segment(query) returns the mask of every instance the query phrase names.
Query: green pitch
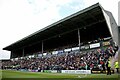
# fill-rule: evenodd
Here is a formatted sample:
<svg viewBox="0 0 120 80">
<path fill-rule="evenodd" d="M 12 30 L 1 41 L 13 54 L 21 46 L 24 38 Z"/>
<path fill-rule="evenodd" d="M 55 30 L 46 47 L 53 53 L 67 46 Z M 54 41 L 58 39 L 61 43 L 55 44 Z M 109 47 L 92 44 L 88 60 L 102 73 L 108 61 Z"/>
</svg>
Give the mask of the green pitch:
<svg viewBox="0 0 120 80">
<path fill-rule="evenodd" d="M 56 73 L 47 73 L 33 72 L 26 72 L 16 71 L 6 70 L 2 70 L 2 75 L 1 75 L 3 80 L 5 79 L 6 80 L 12 79 L 13 80 L 13 79 L 16 80 L 24 80 L 20 78 L 24 78 L 25 79 L 30 78 L 27 80 L 37 80 L 35 79 L 40 80 L 48 80 L 46 79 L 53 80 L 62 80 L 60 79 L 64 80 L 103 80 L 103 78 L 105 78 L 107 79 L 106 80 L 108 80 L 107 77 L 110 80 L 118 80 L 118 74 L 107 75 L 105 74 L 89 74 L 87 75 L 83 74 L 85 75 L 79 74 L 70 74 Z M 98 78 L 102 78 L 100 79 L 98 79 Z M 95 78 L 97 79 L 93 79 L 94 78 Z M 112 79 L 115 78 L 117 79 Z M 89 79 L 91 78 L 92 78 L 92 79 Z"/>
</svg>

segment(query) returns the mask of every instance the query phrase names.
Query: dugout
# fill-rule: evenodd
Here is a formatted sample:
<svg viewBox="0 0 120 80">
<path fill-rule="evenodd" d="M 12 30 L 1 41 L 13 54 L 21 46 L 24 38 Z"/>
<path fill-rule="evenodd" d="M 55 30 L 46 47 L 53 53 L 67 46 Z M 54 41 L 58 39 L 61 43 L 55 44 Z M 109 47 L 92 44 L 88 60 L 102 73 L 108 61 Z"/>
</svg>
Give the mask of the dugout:
<svg viewBox="0 0 120 80">
<path fill-rule="evenodd" d="M 73 14 L 52 24 L 26 37 L 14 43 L 9 45 L 9 46 L 3 48 L 3 50 L 6 50 L 11 51 L 11 58 L 21 57 L 22 56 L 31 55 L 36 52 L 40 52 L 43 53 L 50 50 L 59 49 L 64 48 L 62 47 L 70 45 L 73 46 L 81 46 L 81 43 L 83 43 L 87 42 L 101 38 L 103 38 L 112 37 L 112 38 L 117 45 L 118 43 L 118 27 L 111 13 L 111 12 L 104 10 L 102 6 L 98 3 L 87 8 Z"/>
</svg>

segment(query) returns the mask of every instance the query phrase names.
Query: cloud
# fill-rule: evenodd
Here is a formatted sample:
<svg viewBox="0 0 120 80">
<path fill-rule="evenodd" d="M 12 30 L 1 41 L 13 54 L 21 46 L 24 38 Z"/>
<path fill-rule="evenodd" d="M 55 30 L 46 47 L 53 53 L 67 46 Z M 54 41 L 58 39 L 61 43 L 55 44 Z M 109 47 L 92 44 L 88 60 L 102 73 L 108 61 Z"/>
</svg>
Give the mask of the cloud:
<svg viewBox="0 0 120 80">
<path fill-rule="evenodd" d="M 9 59 L 10 57 L 10 53 L 11 52 L 7 51 L 0 50 L 0 60 L 3 59 Z"/>
<path fill-rule="evenodd" d="M 6 40 L 5 44 L 3 44 L 4 46 L 10 44 L 11 42 L 15 42 L 15 41 L 20 39 L 40 29 L 47 26 L 48 25 L 61 19 L 63 15 L 60 14 L 60 9 L 63 9 L 64 11 L 64 6 L 67 5 L 68 5 L 68 9 L 69 11 L 69 8 L 75 11 L 76 10 L 72 9 L 75 7 L 68 4 L 70 4 L 74 2 L 78 2 L 78 0 L 74 1 L 74 0 L 43 0 L 12 0 L 1 0 L 2 2 L 2 6 L 0 8 L 1 12 L 0 15 L 0 19 L 1 25 L 0 23 L 1 28 L 0 30 L 1 34 L 0 35 L 3 39 L 3 41 Z M 8 37 L 8 35 L 11 36 L 11 40 L 10 38 L 9 41 L 7 41 Z M 65 17 L 69 15 L 64 16 Z M 71 6 L 72 8 L 70 8 Z M 0 42 L 2 42 L 1 40 Z"/>
<path fill-rule="evenodd" d="M 60 9 L 64 9 L 64 6 L 67 5 L 69 6 L 66 8 L 70 8 L 72 3 L 75 2 L 81 2 L 78 0 L 58 0 L 60 1 L 56 0 L 0 0 L 0 18 L 0 37 L 1 35 L 0 44 L 1 42 L 0 48 L 2 51 L 2 48 L 12 43 L 18 41 L 16 40 L 22 39 L 22 38 L 27 36 L 32 33 L 43 28 L 52 23 L 57 21 L 66 16 L 62 16 L 60 13 Z M 72 8 L 73 11 L 75 9 L 73 5 Z M 1 52 L 0 50 L 0 53 L 4 53 L 6 52 Z"/>
</svg>

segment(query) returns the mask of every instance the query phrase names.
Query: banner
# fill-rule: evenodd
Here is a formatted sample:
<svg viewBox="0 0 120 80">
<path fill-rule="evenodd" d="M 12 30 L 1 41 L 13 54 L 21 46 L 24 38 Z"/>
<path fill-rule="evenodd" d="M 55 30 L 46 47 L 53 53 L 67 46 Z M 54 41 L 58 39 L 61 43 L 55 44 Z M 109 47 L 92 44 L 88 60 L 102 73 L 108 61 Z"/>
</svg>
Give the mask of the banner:
<svg viewBox="0 0 120 80">
<path fill-rule="evenodd" d="M 44 70 L 44 73 L 57 73 L 57 70 Z M 43 71 L 42 70 L 42 72 L 43 72 Z"/>
<path fill-rule="evenodd" d="M 102 44 L 103 46 L 107 46 L 111 44 L 110 43 L 108 40 L 107 42 L 103 42 Z"/>
<path fill-rule="evenodd" d="M 91 70 L 62 70 L 61 73 L 65 73 L 72 74 L 91 74 Z"/>
<path fill-rule="evenodd" d="M 85 46 L 81 46 L 80 49 L 82 50 L 86 50 L 90 48 L 90 46 L 88 45 L 83 45 Z"/>
<path fill-rule="evenodd" d="M 93 43 L 95 44 L 90 44 L 90 48 L 95 48 L 100 47 L 100 43 Z"/>
<path fill-rule="evenodd" d="M 73 46 L 72 51 L 77 50 L 79 50 L 79 47 L 74 47 Z"/>
<path fill-rule="evenodd" d="M 57 73 L 57 70 L 51 70 L 51 73 Z"/>
</svg>

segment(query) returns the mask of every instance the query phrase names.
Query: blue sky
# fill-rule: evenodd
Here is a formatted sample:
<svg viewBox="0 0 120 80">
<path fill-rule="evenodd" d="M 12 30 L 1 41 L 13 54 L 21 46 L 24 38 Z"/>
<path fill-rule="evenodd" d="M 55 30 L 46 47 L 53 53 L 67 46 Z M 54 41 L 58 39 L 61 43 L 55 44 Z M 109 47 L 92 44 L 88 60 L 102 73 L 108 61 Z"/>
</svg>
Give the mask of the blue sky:
<svg viewBox="0 0 120 80">
<path fill-rule="evenodd" d="M 0 36 L 0 59 L 8 59 L 10 56 L 10 52 L 6 51 L 3 51 L 2 48 L 7 46 L 11 44 L 12 43 L 16 42 L 18 40 L 22 39 L 22 38 L 27 36 L 33 33 L 34 32 L 39 30 L 61 19 L 74 13 L 90 6 L 98 2 L 102 5 L 104 9 L 109 11 L 112 12 L 113 15 L 117 23 L 118 21 L 118 2 L 119 0 L 83 0 L 0 0 Z"/>
<path fill-rule="evenodd" d="M 62 18 L 63 18 L 71 14 L 75 13 L 75 12 L 80 10 L 83 9 L 84 5 L 84 2 L 82 1 L 78 2 L 80 3 L 76 2 L 73 2 L 69 4 L 61 6 L 59 10 L 59 13 Z"/>
</svg>

